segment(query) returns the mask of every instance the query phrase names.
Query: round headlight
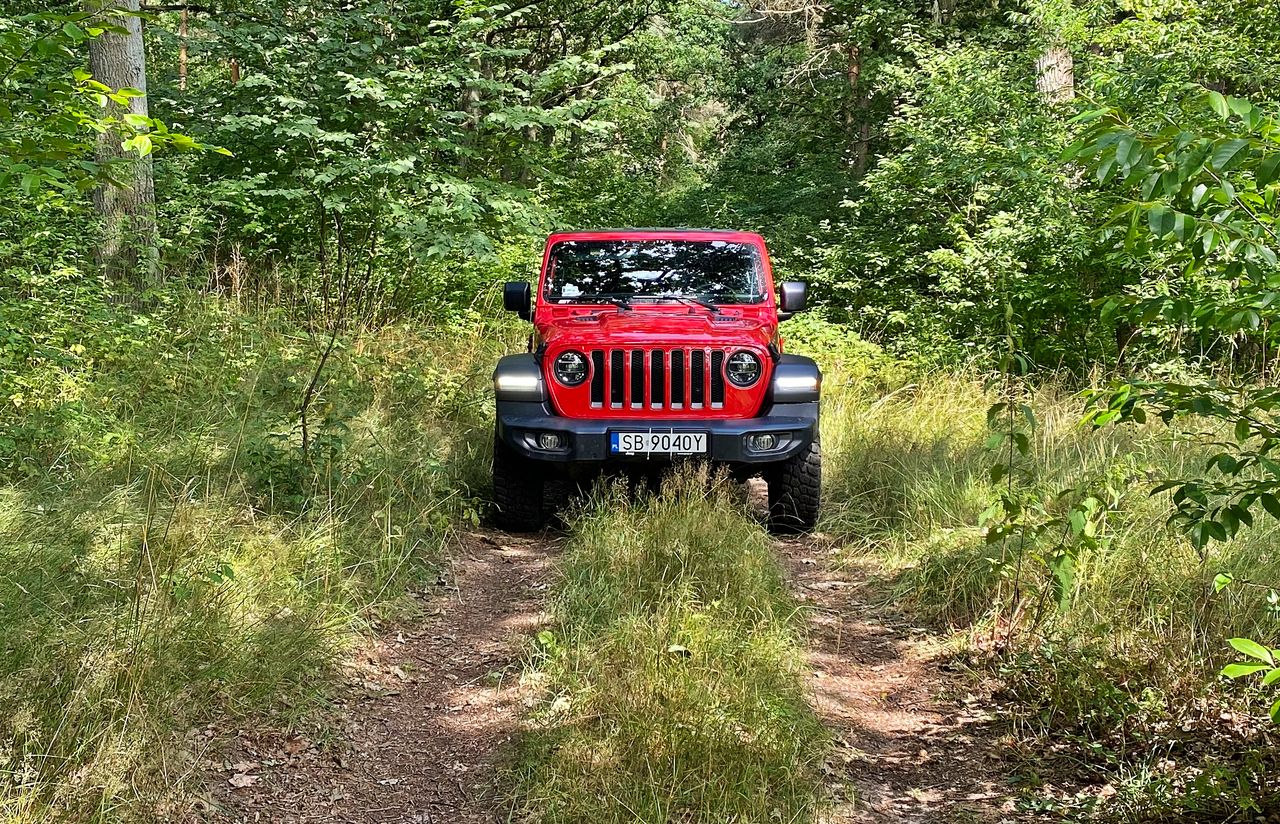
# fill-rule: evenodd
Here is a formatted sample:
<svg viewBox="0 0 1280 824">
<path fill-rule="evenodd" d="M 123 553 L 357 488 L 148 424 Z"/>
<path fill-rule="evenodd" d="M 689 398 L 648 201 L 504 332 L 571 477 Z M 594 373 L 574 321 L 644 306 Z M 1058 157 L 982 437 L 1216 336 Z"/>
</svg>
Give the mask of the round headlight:
<svg viewBox="0 0 1280 824">
<path fill-rule="evenodd" d="M 752 385 L 759 380 L 762 372 L 761 360 L 753 353 L 748 351 L 737 351 L 727 359 L 725 366 L 725 374 L 729 381 L 735 386 L 744 388 Z"/>
<path fill-rule="evenodd" d="M 553 371 L 556 378 L 561 384 L 571 387 L 579 385 L 586 380 L 588 372 L 588 362 L 586 356 L 579 352 L 570 350 L 562 353 L 556 357 L 553 366 Z"/>
</svg>

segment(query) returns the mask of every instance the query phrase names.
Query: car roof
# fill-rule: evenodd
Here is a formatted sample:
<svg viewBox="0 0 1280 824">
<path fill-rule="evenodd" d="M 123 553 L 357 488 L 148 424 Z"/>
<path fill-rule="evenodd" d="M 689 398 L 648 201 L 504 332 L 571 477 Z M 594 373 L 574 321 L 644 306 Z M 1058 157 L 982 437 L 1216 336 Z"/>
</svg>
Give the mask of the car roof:
<svg viewBox="0 0 1280 824">
<path fill-rule="evenodd" d="M 552 233 L 548 239 L 548 244 L 568 240 L 614 240 L 637 239 L 675 239 L 735 241 L 756 244 L 763 244 L 763 239 L 758 233 L 721 229 L 691 228 L 608 228 L 604 229 L 564 231 Z"/>
</svg>

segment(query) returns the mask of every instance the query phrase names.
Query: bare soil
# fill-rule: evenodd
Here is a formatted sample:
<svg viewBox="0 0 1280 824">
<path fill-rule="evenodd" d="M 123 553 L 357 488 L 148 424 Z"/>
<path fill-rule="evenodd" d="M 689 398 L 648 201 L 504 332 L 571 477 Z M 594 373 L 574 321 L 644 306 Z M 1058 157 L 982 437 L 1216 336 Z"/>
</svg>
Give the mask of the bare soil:
<svg viewBox="0 0 1280 824">
<path fill-rule="evenodd" d="M 535 699 L 536 687 L 520 681 L 523 640 L 540 626 L 557 543 L 549 537 L 520 538 L 489 530 L 465 535 L 427 603 L 426 619 L 392 628 L 348 663 L 346 685 L 334 709 L 339 721 L 328 740 L 315 741 L 302 734 L 259 729 L 236 733 L 207 772 L 204 820 L 290 824 L 295 822 L 468 823 L 507 821 L 496 773 L 527 709 Z M 1020 820 L 1011 804 L 1012 739 L 1003 738 L 980 680 L 947 662 L 935 638 L 889 607 L 868 568 L 833 562 L 820 541 L 807 539 L 777 543 L 796 594 L 809 609 L 811 693 L 814 706 L 836 741 L 825 767 L 829 793 L 834 800 L 829 824 L 866 824 L 870 822 L 992 822 Z"/>
<path fill-rule="evenodd" d="M 815 710 L 836 741 L 825 767 L 829 794 L 835 800 L 827 818 L 831 824 L 1009 822 L 1024 820 L 1014 809 L 1010 779 L 1019 762 L 1014 744 L 994 715 L 990 684 L 947 659 L 937 638 L 888 605 L 869 568 L 856 562 L 836 562 L 819 539 L 778 543 L 795 596 L 808 608 L 810 689 Z"/>
<path fill-rule="evenodd" d="M 208 777 L 211 818 L 219 821 L 291 823 L 296 822 L 464 823 L 504 820 L 494 769 L 513 736 L 531 689 L 519 680 L 523 640 L 545 619 L 542 612 L 555 543 L 547 538 L 524 538 L 483 530 L 465 536 L 442 572 L 427 618 L 414 626 L 394 628 L 347 665 L 347 686 L 337 708 L 343 718 L 337 741 L 313 742 L 302 736 L 260 730 L 238 734 Z"/>
</svg>

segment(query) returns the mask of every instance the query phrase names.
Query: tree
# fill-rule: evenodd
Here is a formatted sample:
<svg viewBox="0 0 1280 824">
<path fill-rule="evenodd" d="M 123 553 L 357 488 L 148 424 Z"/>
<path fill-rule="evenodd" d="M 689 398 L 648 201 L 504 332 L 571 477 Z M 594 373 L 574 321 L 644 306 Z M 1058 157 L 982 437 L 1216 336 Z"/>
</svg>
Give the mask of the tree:
<svg viewBox="0 0 1280 824">
<path fill-rule="evenodd" d="M 109 100 L 106 105 L 113 116 L 130 129 L 106 128 L 98 137 L 96 154 L 99 165 L 108 169 L 109 178 L 94 191 L 94 203 L 101 220 L 101 234 L 96 252 L 97 262 L 113 280 L 144 286 L 158 276 L 158 240 L 155 214 L 153 169 L 150 138 L 145 134 L 131 134 L 133 128 L 145 127 L 149 123 L 146 90 L 146 63 L 139 0 L 123 0 L 114 6 L 103 0 L 89 0 L 90 11 L 104 16 L 110 28 L 101 35 L 90 40 L 90 71 L 97 81 L 128 98 L 124 104 Z"/>
</svg>

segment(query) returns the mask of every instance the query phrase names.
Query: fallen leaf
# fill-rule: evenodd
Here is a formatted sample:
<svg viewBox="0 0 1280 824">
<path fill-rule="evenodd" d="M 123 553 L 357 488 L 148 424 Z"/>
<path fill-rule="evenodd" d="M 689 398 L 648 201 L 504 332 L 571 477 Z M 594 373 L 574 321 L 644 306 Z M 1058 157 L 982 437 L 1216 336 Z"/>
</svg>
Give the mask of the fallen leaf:
<svg viewBox="0 0 1280 824">
<path fill-rule="evenodd" d="M 228 783 L 235 788 L 245 788 L 253 785 L 259 780 L 259 776 L 250 775 L 241 773 L 233 776 L 232 778 L 228 779 Z"/>
</svg>

